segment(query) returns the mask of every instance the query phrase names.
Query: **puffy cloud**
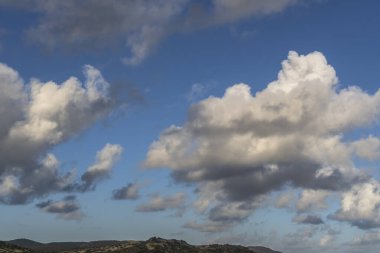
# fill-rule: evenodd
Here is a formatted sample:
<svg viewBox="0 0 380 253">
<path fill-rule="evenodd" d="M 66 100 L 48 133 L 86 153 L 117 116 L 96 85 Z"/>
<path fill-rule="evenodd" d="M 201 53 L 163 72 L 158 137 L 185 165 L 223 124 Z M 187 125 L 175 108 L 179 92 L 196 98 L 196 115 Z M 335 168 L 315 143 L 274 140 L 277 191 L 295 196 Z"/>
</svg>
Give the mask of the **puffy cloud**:
<svg viewBox="0 0 380 253">
<path fill-rule="evenodd" d="M 324 222 L 321 218 L 321 217 L 313 215 L 298 215 L 293 218 L 293 221 L 300 224 L 304 224 L 317 225 L 324 224 Z"/>
<path fill-rule="evenodd" d="M 315 209 L 323 209 L 327 208 L 326 200 L 327 198 L 330 194 L 330 192 L 323 190 L 313 190 L 307 189 L 302 192 L 296 204 L 297 210 L 301 212 L 308 211 Z"/>
<path fill-rule="evenodd" d="M 115 200 L 135 200 L 139 198 L 139 191 L 140 185 L 136 183 L 129 183 L 128 185 L 123 187 L 119 189 L 115 189 L 112 194 L 112 198 Z"/>
<path fill-rule="evenodd" d="M 0 6 L 22 8 L 36 12 L 40 14 L 39 21 L 27 30 L 28 37 L 33 41 L 51 48 L 63 45 L 88 48 L 88 44 L 97 48 L 121 43 L 126 45 L 130 51 L 130 56 L 123 58 L 123 62 L 130 65 L 137 65 L 147 56 L 162 39 L 171 34 L 180 32 L 233 23 L 255 16 L 262 16 L 280 12 L 302 0 L 285 0 L 281 1 L 271 0 L 240 0 L 236 1 L 214 0 L 209 3 L 195 2 L 188 0 L 153 0 L 141 1 L 137 0 L 127 1 L 114 0 L 105 2 L 100 0 L 84 0 L 79 2 L 74 0 L 58 1 L 42 1 L 38 0 L 26 1 L 16 0 L 12 1 L 2 0 Z"/>
<path fill-rule="evenodd" d="M 328 64 L 326 58 L 320 52 L 314 52 L 307 55 L 299 55 L 295 52 L 289 52 L 288 59 L 282 62 L 282 69 L 278 75 L 278 79 L 268 84 L 266 88 L 253 94 L 247 84 L 237 84 L 228 88 L 223 97 L 210 97 L 191 106 L 187 121 L 181 126 L 171 126 L 164 131 L 156 141 L 152 143 L 147 153 L 144 164 L 146 168 L 170 168 L 175 181 L 195 184 L 199 198 L 194 206 L 212 220 L 212 211 L 217 207 L 242 202 L 250 203 L 275 190 L 281 190 L 285 186 L 295 187 L 303 190 L 297 205 L 298 211 L 308 211 L 315 208 L 324 208 L 326 199 L 330 192 L 337 192 L 349 190 L 352 185 L 367 182 L 371 177 L 356 168 L 353 159 L 353 142 L 346 140 L 345 133 L 360 127 L 366 127 L 375 123 L 380 111 L 380 92 L 369 94 L 356 87 L 350 87 L 339 89 L 336 85 L 338 81 L 334 68 Z M 256 206 L 246 209 L 248 217 L 251 212 Z"/>
<path fill-rule="evenodd" d="M 351 189 L 347 191 L 342 194 L 341 206 L 339 210 L 334 214 L 329 216 L 330 218 L 335 220 L 348 222 L 352 225 L 364 229 L 368 229 L 373 228 L 380 227 L 380 185 L 378 181 L 373 179 L 369 181 L 359 184 L 354 185 Z"/>
<path fill-rule="evenodd" d="M 60 85 L 52 81 L 44 83 L 34 78 L 30 83 L 25 83 L 16 71 L 4 64 L 0 64 L 0 110 L 2 117 L 0 125 L 0 202 L 8 204 L 23 204 L 36 197 L 43 196 L 52 192 L 65 191 L 72 189 L 73 173 L 61 174 L 59 170 L 59 161 L 53 154 L 48 153 L 51 148 L 78 134 L 96 121 L 106 116 L 113 108 L 115 103 L 109 93 L 109 83 L 104 79 L 99 71 L 91 66 L 85 66 L 83 70 L 86 79 L 84 83 L 80 82 L 77 78 L 71 77 Z"/>
<path fill-rule="evenodd" d="M 180 192 L 170 196 L 164 197 L 157 195 L 152 196 L 147 203 L 142 204 L 138 206 L 137 206 L 136 210 L 140 212 L 157 212 L 172 209 L 178 210 L 183 209 L 185 203 L 186 197 L 185 193 Z"/>
<path fill-rule="evenodd" d="M 96 182 L 97 182 L 108 177 L 114 165 L 119 159 L 123 150 L 121 146 L 117 144 L 111 144 L 107 143 L 103 148 L 103 149 L 97 152 L 96 159 L 95 163 L 89 167 L 85 173 L 81 177 L 84 184 L 83 185 L 84 190 L 94 189 L 96 186 Z"/>
<path fill-rule="evenodd" d="M 323 247 L 325 247 L 331 244 L 331 243 L 334 239 L 335 238 L 331 235 L 329 234 L 325 234 L 327 235 L 324 235 L 320 238 L 319 245 Z"/>
<path fill-rule="evenodd" d="M 328 233 L 326 233 L 320 237 L 319 244 L 319 245 L 323 247 L 327 247 L 331 248 L 331 244 L 335 241 L 338 234 L 340 234 L 340 231 L 339 231 L 329 228 L 327 232 Z"/>
<path fill-rule="evenodd" d="M 49 213 L 57 214 L 57 217 L 62 219 L 69 220 L 80 220 L 84 218 L 84 214 L 80 211 L 80 206 L 77 202 L 76 200 L 76 196 L 72 195 L 68 195 L 70 196 L 66 196 L 63 200 L 59 201 L 54 201 L 50 200 L 36 204 L 36 208 L 37 207 L 43 211 Z"/>
<path fill-rule="evenodd" d="M 380 159 L 380 140 L 377 138 L 373 136 L 369 136 L 367 139 L 363 139 L 356 141 L 352 143 L 353 152 L 358 156 L 365 159 L 372 160 Z"/>
<path fill-rule="evenodd" d="M 280 208 L 289 208 L 291 207 L 295 197 L 293 193 L 289 192 L 286 192 L 282 193 L 276 198 L 275 207 Z"/>
<path fill-rule="evenodd" d="M 245 19 L 254 15 L 265 15 L 274 13 L 279 12 L 283 10 L 287 7 L 297 2 L 297 0 L 287 0 L 283 1 L 269 0 L 239 0 L 235 1 L 221 0 L 213 0 L 214 7 L 213 11 L 213 15 L 209 22 L 215 24 L 222 24 L 234 22 L 243 19 Z"/>
</svg>

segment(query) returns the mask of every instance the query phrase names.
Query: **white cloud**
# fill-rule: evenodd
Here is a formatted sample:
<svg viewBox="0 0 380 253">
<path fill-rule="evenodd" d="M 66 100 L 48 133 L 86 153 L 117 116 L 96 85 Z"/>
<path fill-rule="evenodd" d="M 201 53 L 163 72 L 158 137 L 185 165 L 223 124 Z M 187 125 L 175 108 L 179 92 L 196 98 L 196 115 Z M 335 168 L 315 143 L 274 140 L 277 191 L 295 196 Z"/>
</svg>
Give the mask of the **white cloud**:
<svg viewBox="0 0 380 253">
<path fill-rule="evenodd" d="M 363 229 L 367 229 L 371 228 L 380 227 L 380 185 L 378 181 L 371 179 L 369 181 L 353 185 L 351 189 L 343 193 L 342 194 L 341 205 L 339 210 L 334 214 L 330 216 L 330 218 L 341 221 L 349 222 L 351 225 L 356 226 Z"/>
<path fill-rule="evenodd" d="M 295 197 L 293 192 L 284 192 L 278 195 L 276 199 L 275 206 L 278 208 L 291 208 L 292 204 L 294 201 Z"/>
<path fill-rule="evenodd" d="M 1 203 L 16 204 L 24 203 L 36 197 L 42 196 L 52 192 L 72 190 L 73 176 L 72 172 L 62 176 L 59 172 L 59 161 L 54 155 L 48 153 L 51 148 L 78 134 L 96 121 L 103 118 L 113 109 L 115 102 L 109 93 L 109 83 L 104 79 L 99 71 L 91 66 L 85 66 L 83 70 L 86 79 L 83 83 L 73 76 L 61 84 L 50 81 L 45 83 L 35 79 L 26 84 L 16 71 L 4 64 L 0 63 L 0 110 L 2 117 L 0 125 L 0 179 L 2 187 L 0 199 Z"/>
<path fill-rule="evenodd" d="M 362 245 L 375 244 L 379 244 L 380 242 L 380 231 L 372 231 L 365 233 L 366 234 L 360 236 L 356 236 L 351 243 L 354 245 Z"/>
<path fill-rule="evenodd" d="M 156 212 L 168 210 L 178 210 L 183 209 L 185 203 L 186 197 L 185 193 L 179 192 L 171 196 L 169 196 L 163 197 L 159 195 L 155 195 L 151 197 L 147 203 L 144 203 L 138 206 L 137 206 L 136 210 L 140 212 Z"/>
<path fill-rule="evenodd" d="M 319 241 L 319 245 L 323 247 L 327 247 L 328 246 L 335 240 L 335 236 L 330 234 L 326 234 L 322 236 Z"/>
<path fill-rule="evenodd" d="M 376 160 L 380 159 L 380 141 L 377 137 L 371 136 L 370 135 L 367 139 L 363 139 L 353 142 L 351 146 L 354 150 L 355 154 L 365 159 L 372 160 Z"/>
<path fill-rule="evenodd" d="M 243 201 L 250 203 L 256 198 L 287 185 L 304 189 L 296 208 L 301 211 L 326 208 L 325 200 L 329 193 L 349 189 L 352 184 L 368 181 L 369 176 L 356 168 L 353 159 L 352 143 L 361 139 L 350 142 L 345 139 L 345 133 L 359 127 L 365 127 L 375 124 L 380 112 L 380 91 L 370 95 L 356 87 L 350 87 L 339 89 L 336 85 L 338 81 L 334 68 L 328 64 L 326 58 L 320 52 L 314 52 L 307 55 L 299 55 L 295 52 L 289 52 L 288 59 L 282 62 L 282 69 L 278 75 L 278 79 L 268 84 L 267 88 L 253 94 L 248 84 L 237 84 L 227 88 L 223 97 L 210 97 L 191 106 L 188 119 L 182 126 L 171 126 L 165 130 L 157 140 L 151 144 L 144 163 L 146 168 L 169 168 L 177 181 L 193 183 L 197 187 L 199 198 L 194 205 L 210 218 L 210 213 L 213 207 Z"/>
<path fill-rule="evenodd" d="M 83 174 L 81 178 L 84 183 L 84 187 L 86 190 L 95 187 L 95 183 L 98 181 L 108 177 L 114 165 L 119 159 L 122 153 L 123 149 L 120 145 L 116 144 L 111 144 L 107 143 L 103 148 L 103 149 L 97 152 L 96 159 L 95 163 L 89 167 L 85 173 Z"/>
<path fill-rule="evenodd" d="M 57 214 L 57 217 L 66 220 L 80 220 L 84 218 L 85 216 L 80 210 L 80 206 L 76 200 L 76 196 L 70 195 L 59 201 L 54 201 L 50 200 L 36 204 L 36 207 L 47 213 L 52 213 Z"/>
<path fill-rule="evenodd" d="M 327 197 L 331 194 L 329 191 L 321 190 L 313 190 L 307 189 L 302 191 L 296 205 L 298 211 L 302 212 L 306 211 L 310 211 L 314 209 L 326 209 L 327 207 L 326 201 Z"/>
<path fill-rule="evenodd" d="M 69 79 L 60 85 L 53 82 L 43 83 L 34 79 L 30 85 L 30 100 L 26 110 L 26 119 L 22 121 L 17 122 L 11 130 L 9 134 L 10 141 L 14 140 L 24 140 L 33 142 L 43 146 L 55 144 L 79 132 L 90 122 L 94 121 L 105 113 L 111 102 L 108 96 L 108 92 L 109 84 L 104 80 L 99 71 L 88 65 L 84 67 L 84 72 L 87 79 L 83 87 L 79 80 L 73 77 Z"/>
</svg>

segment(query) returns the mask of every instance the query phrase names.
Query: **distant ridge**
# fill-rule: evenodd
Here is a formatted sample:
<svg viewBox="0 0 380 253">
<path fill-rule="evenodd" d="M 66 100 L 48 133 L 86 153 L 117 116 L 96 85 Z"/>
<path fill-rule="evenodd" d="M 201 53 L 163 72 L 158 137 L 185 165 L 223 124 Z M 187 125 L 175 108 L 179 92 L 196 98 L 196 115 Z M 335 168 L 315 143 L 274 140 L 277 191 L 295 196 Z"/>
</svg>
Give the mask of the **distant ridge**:
<svg viewBox="0 0 380 253">
<path fill-rule="evenodd" d="M 29 249 L 40 252 L 59 252 L 77 249 L 87 249 L 106 246 L 111 246 L 120 244 L 124 243 L 123 241 L 109 240 L 100 241 L 80 242 L 60 242 L 42 243 L 27 239 L 17 239 L 15 240 L 7 241 L 6 244 L 14 245 L 20 247 Z"/>
<path fill-rule="evenodd" d="M 186 241 L 173 239 L 165 239 L 157 237 L 153 237 L 145 241 L 118 241 L 114 240 L 85 242 L 62 242 L 42 243 L 26 239 L 19 239 L 13 240 L 0 244 L 0 253 L 42 253 L 44 252 L 49 253 L 81 253 L 85 252 L 98 253 L 108 252 L 119 253 L 220 253 L 282 253 L 265 247 L 254 246 L 248 247 L 226 244 L 222 245 L 218 244 L 204 245 L 197 245 L 197 246 L 189 244 Z"/>
<path fill-rule="evenodd" d="M 249 246 L 248 248 L 258 253 L 280 253 L 282 252 L 272 250 L 272 249 L 266 247 L 260 246 Z"/>
<path fill-rule="evenodd" d="M 20 239 L 16 239 L 5 242 L 11 245 L 14 245 L 19 247 L 31 249 L 35 249 L 44 245 L 43 243 L 38 242 L 31 240 L 23 238 Z"/>
</svg>

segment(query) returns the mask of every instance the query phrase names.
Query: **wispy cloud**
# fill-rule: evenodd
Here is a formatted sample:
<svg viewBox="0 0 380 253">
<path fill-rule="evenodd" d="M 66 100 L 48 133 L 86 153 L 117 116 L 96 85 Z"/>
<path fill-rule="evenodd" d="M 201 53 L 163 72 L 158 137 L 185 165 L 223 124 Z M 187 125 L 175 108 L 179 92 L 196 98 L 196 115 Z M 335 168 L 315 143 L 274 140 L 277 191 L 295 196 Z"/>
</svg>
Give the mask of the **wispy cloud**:
<svg viewBox="0 0 380 253">
<path fill-rule="evenodd" d="M 28 39 L 52 49 L 63 46 L 86 48 L 91 47 L 100 48 L 118 44 L 125 44 L 131 55 L 123 57 L 122 61 L 129 65 L 136 65 L 142 62 L 154 49 L 158 43 L 171 34 L 186 31 L 191 31 L 238 22 L 253 17 L 269 15 L 280 12 L 299 2 L 309 2 L 298 0 L 238 0 L 234 1 L 216 0 L 208 2 L 195 2 L 188 0 L 171 0 L 125 1 L 113 0 L 104 2 L 100 0 L 89 0 L 77 1 L 73 0 L 61 1 L 21 1 L 17 0 L 13 1 L 0 1 L 0 5 L 10 7 L 21 8 L 39 13 L 40 17 L 39 22 L 31 26 L 26 32 Z"/>
</svg>

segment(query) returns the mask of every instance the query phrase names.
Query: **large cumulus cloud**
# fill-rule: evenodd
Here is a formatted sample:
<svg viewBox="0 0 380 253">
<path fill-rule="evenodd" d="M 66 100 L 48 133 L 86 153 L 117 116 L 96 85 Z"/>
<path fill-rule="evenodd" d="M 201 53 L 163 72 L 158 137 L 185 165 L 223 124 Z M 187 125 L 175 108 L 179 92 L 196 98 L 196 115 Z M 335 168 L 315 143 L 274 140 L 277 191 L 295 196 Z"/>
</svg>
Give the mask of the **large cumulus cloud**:
<svg viewBox="0 0 380 253">
<path fill-rule="evenodd" d="M 60 84 L 50 81 L 45 83 L 35 79 L 26 84 L 16 71 L 4 64 L 0 64 L 0 109 L 2 117 L 0 125 L 0 202 L 10 204 L 23 204 L 36 197 L 44 196 L 52 192 L 74 190 L 73 173 L 61 174 L 59 170 L 60 165 L 59 160 L 48 151 L 54 146 L 76 135 L 96 121 L 107 115 L 112 109 L 115 103 L 109 93 L 109 83 L 104 79 L 99 71 L 93 67 L 88 65 L 82 69 L 86 79 L 83 83 L 73 76 Z"/>
<path fill-rule="evenodd" d="M 375 158 L 378 152 L 378 140 L 376 136 L 350 141 L 344 135 L 352 130 L 369 126 L 377 121 L 380 111 L 380 92 L 371 95 L 354 86 L 341 89 L 337 86 L 338 80 L 334 68 L 328 64 L 323 54 L 316 52 L 305 55 L 290 52 L 287 60 L 282 62 L 282 69 L 278 75 L 278 79 L 272 82 L 263 90 L 252 94 L 251 89 L 247 84 L 237 84 L 228 88 L 223 97 L 210 97 L 192 106 L 189 111 L 188 120 L 181 126 L 171 126 L 165 130 L 157 140 L 151 144 L 144 163 L 147 168 L 165 167 L 171 170 L 174 178 L 180 182 L 190 182 L 197 186 L 198 199 L 195 206 L 205 212 L 211 221 L 240 221 L 246 218 L 267 193 L 289 186 L 304 189 L 303 199 L 298 202 L 298 208 L 303 212 L 313 207 L 307 202 L 317 197 L 319 208 L 331 192 L 347 192 L 354 185 L 368 182 L 370 176 L 355 167 L 353 156 Z M 215 215 L 215 210 L 232 210 L 233 207 L 235 212 L 225 212 L 223 216 Z"/>
</svg>

